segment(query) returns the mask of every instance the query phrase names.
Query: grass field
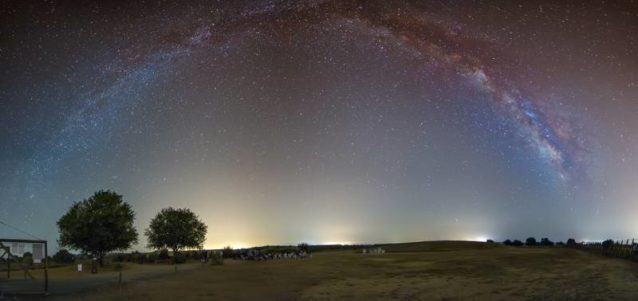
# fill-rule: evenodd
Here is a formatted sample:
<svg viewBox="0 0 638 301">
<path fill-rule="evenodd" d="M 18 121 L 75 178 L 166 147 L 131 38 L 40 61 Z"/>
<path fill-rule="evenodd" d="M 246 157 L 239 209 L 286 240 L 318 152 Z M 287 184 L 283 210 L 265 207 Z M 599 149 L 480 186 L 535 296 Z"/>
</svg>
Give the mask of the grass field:
<svg viewBox="0 0 638 301">
<path fill-rule="evenodd" d="M 78 293 L 59 296 L 63 300 L 334 300 L 638 300 L 638 263 L 605 257 L 577 250 L 562 248 L 519 248 L 483 243 L 461 242 L 425 242 L 385 246 L 388 253 L 381 255 L 365 255 L 349 251 L 333 251 L 316 253 L 313 259 L 258 262 L 246 261 L 228 261 L 222 266 L 196 266 L 161 276 L 126 283 L 121 287 L 110 285 Z M 138 267 L 128 267 L 130 272 Z"/>
</svg>

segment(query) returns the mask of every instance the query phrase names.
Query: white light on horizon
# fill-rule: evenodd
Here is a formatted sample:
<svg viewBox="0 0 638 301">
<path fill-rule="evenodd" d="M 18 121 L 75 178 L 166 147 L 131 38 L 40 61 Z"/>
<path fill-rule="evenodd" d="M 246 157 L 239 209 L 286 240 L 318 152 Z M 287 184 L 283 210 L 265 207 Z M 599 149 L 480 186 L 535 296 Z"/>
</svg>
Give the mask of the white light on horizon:
<svg viewBox="0 0 638 301">
<path fill-rule="evenodd" d="M 322 245 L 350 245 L 354 244 L 354 243 L 346 241 L 328 241 L 330 242 L 325 242 L 319 243 Z"/>
</svg>

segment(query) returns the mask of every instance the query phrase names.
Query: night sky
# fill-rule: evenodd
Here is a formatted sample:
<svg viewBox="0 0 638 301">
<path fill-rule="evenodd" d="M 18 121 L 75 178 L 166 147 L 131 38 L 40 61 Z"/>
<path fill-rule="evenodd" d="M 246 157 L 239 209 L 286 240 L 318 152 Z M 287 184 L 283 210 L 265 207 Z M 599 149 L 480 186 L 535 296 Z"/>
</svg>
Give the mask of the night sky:
<svg viewBox="0 0 638 301">
<path fill-rule="evenodd" d="M 192 208 L 208 225 L 207 247 L 239 247 L 268 244 L 397 242 L 422 240 L 548 237 L 554 240 L 585 240 L 638 237 L 638 3 L 615 1 L 578 4 L 520 1 L 299 1 L 163 1 L 131 4 L 126 1 L 1 1 L 0 14 L 0 220 L 54 242 L 58 237 L 55 223 L 70 206 L 103 188 L 122 193 L 137 213 L 136 226 L 141 234 L 154 214 L 166 206 Z M 2 227 L 0 236 L 30 238 Z M 142 235 L 137 250 L 147 244 Z"/>
</svg>

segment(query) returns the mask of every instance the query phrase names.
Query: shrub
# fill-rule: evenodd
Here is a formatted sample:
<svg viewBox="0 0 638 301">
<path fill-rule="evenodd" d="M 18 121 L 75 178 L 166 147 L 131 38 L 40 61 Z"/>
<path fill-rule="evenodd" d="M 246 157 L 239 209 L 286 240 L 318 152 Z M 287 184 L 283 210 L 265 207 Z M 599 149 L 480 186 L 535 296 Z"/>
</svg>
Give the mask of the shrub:
<svg viewBox="0 0 638 301">
<path fill-rule="evenodd" d="M 490 243 L 494 243 L 494 240 L 490 239 L 486 239 L 488 240 L 485 242 Z"/>
<path fill-rule="evenodd" d="M 525 244 L 525 245 L 529 246 L 533 246 L 537 245 L 537 242 L 535 238 L 534 237 L 530 237 L 526 239 Z"/>
<path fill-rule="evenodd" d="M 576 243 L 575 239 L 571 238 L 570 237 L 567 241 L 566 245 L 569 246 L 575 246 L 576 244 Z"/>
<path fill-rule="evenodd" d="M 503 244 L 506 245 L 510 246 L 512 245 L 512 241 L 509 239 L 505 239 L 507 240 L 503 241 Z"/>
<path fill-rule="evenodd" d="M 223 265 L 224 258 L 223 251 L 222 253 L 216 252 L 212 252 L 210 257 L 209 259 L 210 265 Z"/>
<path fill-rule="evenodd" d="M 540 245 L 545 246 L 554 246 L 554 242 L 553 242 L 547 238 L 542 238 L 540 242 Z"/>
<path fill-rule="evenodd" d="M 146 256 L 145 256 L 137 251 L 132 251 L 134 252 L 131 252 L 129 257 L 131 262 L 135 262 L 140 264 L 144 264 L 146 260 Z"/>
<path fill-rule="evenodd" d="M 116 262 L 120 262 L 120 263 L 125 261 L 126 259 L 126 258 L 125 254 L 119 253 L 115 255 L 115 257 L 114 261 Z"/>
<path fill-rule="evenodd" d="M 512 242 L 512 246 L 516 246 L 518 247 L 523 246 L 523 242 L 519 240 L 515 240 Z"/>
<path fill-rule="evenodd" d="M 174 263 L 178 264 L 185 263 L 187 259 L 187 258 L 183 253 L 179 252 L 175 253 L 174 252 L 173 260 L 174 258 Z"/>
<path fill-rule="evenodd" d="M 303 242 L 299 244 L 298 243 L 297 247 L 300 251 L 307 252 L 309 252 L 309 244 L 304 242 Z"/>
<path fill-rule="evenodd" d="M 164 248 L 160 250 L 158 255 L 158 259 L 163 260 L 170 259 L 169 253 L 168 249 Z"/>
<path fill-rule="evenodd" d="M 566 246 L 564 245 L 566 244 L 561 241 L 560 241 L 556 243 L 556 246 Z"/>
<path fill-rule="evenodd" d="M 227 246 L 223 248 L 222 253 L 223 258 L 233 258 L 235 254 L 234 250 L 229 246 Z"/>
<path fill-rule="evenodd" d="M 22 262 L 24 265 L 31 266 L 32 266 L 34 262 L 32 253 L 28 252 L 23 253 Z"/>
<path fill-rule="evenodd" d="M 604 241 L 603 241 L 602 245 L 604 249 L 608 249 L 612 247 L 614 245 L 614 241 L 612 239 L 608 239 Z"/>
<path fill-rule="evenodd" d="M 66 264 L 73 263 L 75 259 L 75 256 L 65 249 L 61 249 L 53 255 L 52 260 L 57 263 Z"/>
</svg>

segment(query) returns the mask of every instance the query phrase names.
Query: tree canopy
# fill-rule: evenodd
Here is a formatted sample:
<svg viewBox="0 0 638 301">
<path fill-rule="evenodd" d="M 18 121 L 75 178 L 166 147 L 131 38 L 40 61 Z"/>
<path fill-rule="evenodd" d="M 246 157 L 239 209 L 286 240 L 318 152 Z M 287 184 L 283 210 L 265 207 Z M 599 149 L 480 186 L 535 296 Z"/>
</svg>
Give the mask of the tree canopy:
<svg viewBox="0 0 638 301">
<path fill-rule="evenodd" d="M 207 231 L 207 227 L 203 222 L 199 220 L 198 216 L 187 208 L 179 209 L 168 207 L 160 211 L 151 221 L 149 227 L 145 232 L 148 239 L 148 247 L 156 249 L 169 248 L 175 253 L 180 250 L 186 248 L 201 248 L 205 239 Z"/>
<path fill-rule="evenodd" d="M 104 254 L 114 250 L 124 250 L 130 248 L 132 244 L 137 242 L 138 234 L 133 225 L 135 214 L 129 205 L 123 201 L 122 196 L 114 192 L 101 190 L 83 201 L 74 203 L 65 215 L 61 217 L 57 223 L 60 232 L 59 245 L 73 249 L 80 250 L 84 253 L 98 258 L 102 266 Z"/>
</svg>

